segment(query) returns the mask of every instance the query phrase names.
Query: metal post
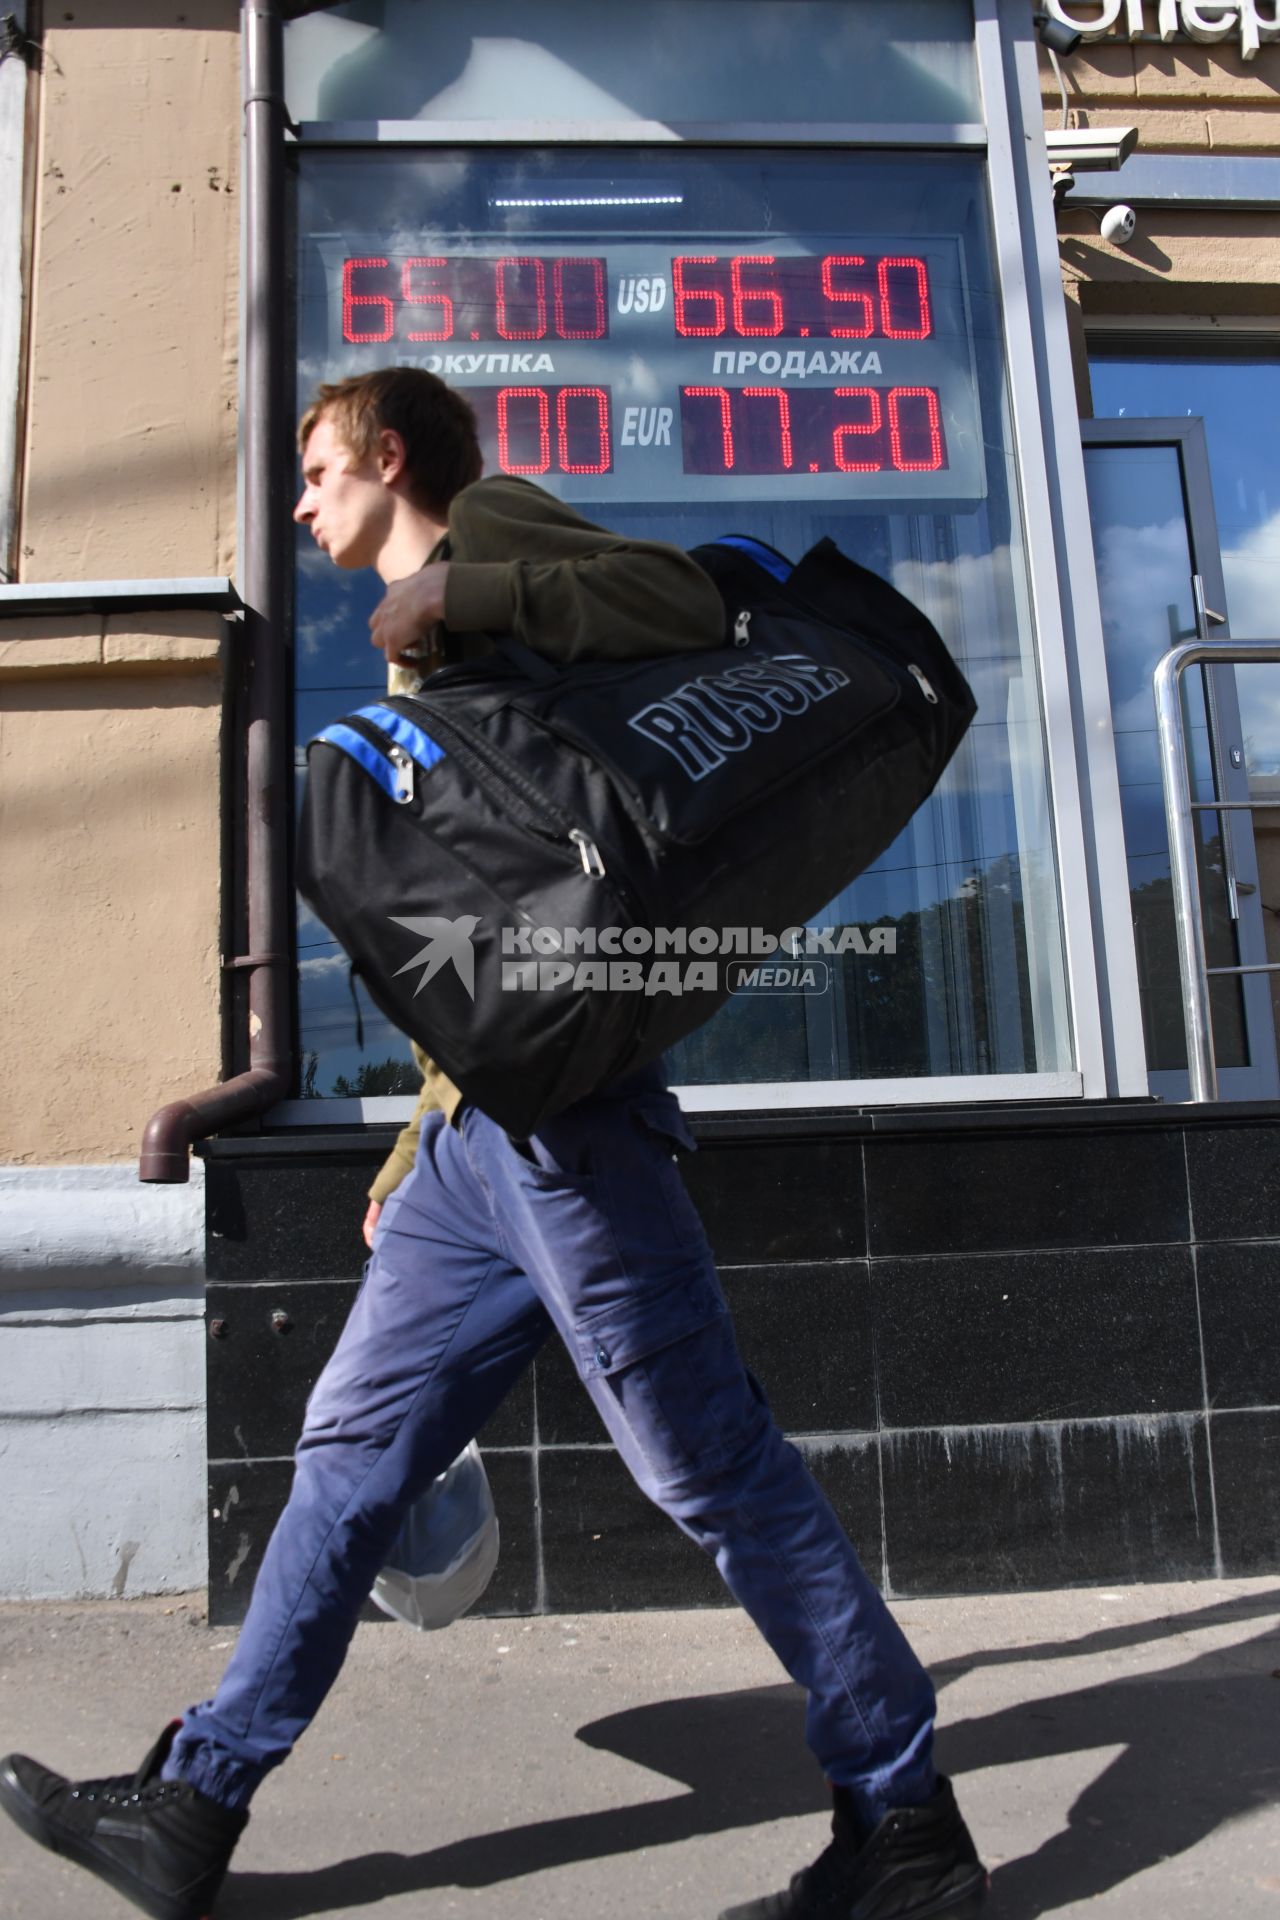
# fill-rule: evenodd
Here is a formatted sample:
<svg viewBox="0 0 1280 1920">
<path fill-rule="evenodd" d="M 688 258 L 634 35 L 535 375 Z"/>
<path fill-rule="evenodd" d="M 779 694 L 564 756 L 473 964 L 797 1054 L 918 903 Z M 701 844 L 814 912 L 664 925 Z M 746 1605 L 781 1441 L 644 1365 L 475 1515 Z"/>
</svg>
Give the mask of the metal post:
<svg viewBox="0 0 1280 1920">
<path fill-rule="evenodd" d="M 1179 963 L 1183 991 L 1191 1101 L 1214 1101 L 1218 1095 L 1201 902 L 1196 862 L 1195 833 L 1181 703 L 1181 672 L 1188 663 L 1205 655 L 1202 643 L 1189 643 L 1169 651 L 1156 667 L 1154 685 L 1161 764 L 1170 849 L 1172 889 Z"/>
<path fill-rule="evenodd" d="M 242 573 L 249 654 L 247 769 L 247 869 L 250 955 L 258 962 L 249 969 L 250 1061 L 287 1081 L 292 1072 L 288 963 L 292 909 L 286 886 L 286 839 L 290 809 L 289 672 L 285 640 L 286 584 L 291 555 L 288 488 L 292 474 L 286 431 L 285 335 L 287 292 L 282 28 L 278 0 L 245 0 L 243 12 L 246 62 L 245 135 L 246 212 L 245 537 Z"/>
<path fill-rule="evenodd" d="M 1160 661 L 1154 674 L 1154 692 L 1171 862 L 1171 876 L 1180 972 L 1182 981 L 1191 1101 L 1201 1103 L 1218 1099 L 1203 919 L 1196 858 L 1195 813 L 1215 810 L 1214 803 L 1192 803 L 1181 701 L 1181 675 L 1189 665 L 1280 663 L 1280 642 L 1225 641 L 1192 641 L 1173 648 Z M 1242 968 L 1214 968 L 1214 973 L 1240 973 Z"/>
</svg>

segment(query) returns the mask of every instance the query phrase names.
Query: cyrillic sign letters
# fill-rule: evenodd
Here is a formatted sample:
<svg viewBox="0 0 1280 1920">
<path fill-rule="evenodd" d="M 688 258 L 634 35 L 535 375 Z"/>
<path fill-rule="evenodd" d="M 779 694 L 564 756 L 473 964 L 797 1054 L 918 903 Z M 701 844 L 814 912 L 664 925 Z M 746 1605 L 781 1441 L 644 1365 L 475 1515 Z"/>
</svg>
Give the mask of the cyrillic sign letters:
<svg viewBox="0 0 1280 1920">
<path fill-rule="evenodd" d="M 1045 0 L 1048 13 L 1060 23 L 1083 32 L 1088 40 L 1110 36 L 1117 27 L 1131 38 L 1153 31 L 1165 42 L 1172 42 L 1182 35 L 1199 42 L 1213 44 L 1236 37 L 1245 60 L 1252 60 L 1263 43 L 1280 40 L 1280 0 Z"/>
</svg>

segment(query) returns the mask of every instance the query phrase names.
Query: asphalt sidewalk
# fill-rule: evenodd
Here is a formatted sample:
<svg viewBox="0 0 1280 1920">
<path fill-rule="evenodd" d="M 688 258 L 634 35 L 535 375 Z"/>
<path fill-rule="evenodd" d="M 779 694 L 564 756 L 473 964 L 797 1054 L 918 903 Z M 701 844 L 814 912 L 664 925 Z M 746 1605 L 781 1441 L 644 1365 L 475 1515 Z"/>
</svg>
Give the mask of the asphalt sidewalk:
<svg viewBox="0 0 1280 1920">
<path fill-rule="evenodd" d="M 742 1615 L 727 1610 L 467 1621 L 424 1636 L 395 1624 L 362 1626 L 335 1693 L 291 1762 L 264 1787 L 217 1909 L 218 1920 L 301 1920 L 312 1914 L 366 1919 L 637 1920 L 655 1915 L 713 1920 L 723 1905 L 781 1885 L 825 1843 L 824 1789 L 803 1742 L 803 1702 Z M 1175 1920 L 1280 1917 L 1280 1579 L 901 1602 L 894 1610 L 933 1672 L 940 1694 L 940 1753 L 993 1877 L 992 1920 L 1030 1920 L 1042 1914 Z M 73 1775 L 132 1770 L 173 1711 L 211 1691 L 235 1636 L 205 1624 L 201 1596 L 182 1600 L 0 1607 L 0 1751 L 26 1750 Z M 7 1920 L 120 1920 L 137 1910 L 0 1821 L 0 1913 Z"/>
</svg>

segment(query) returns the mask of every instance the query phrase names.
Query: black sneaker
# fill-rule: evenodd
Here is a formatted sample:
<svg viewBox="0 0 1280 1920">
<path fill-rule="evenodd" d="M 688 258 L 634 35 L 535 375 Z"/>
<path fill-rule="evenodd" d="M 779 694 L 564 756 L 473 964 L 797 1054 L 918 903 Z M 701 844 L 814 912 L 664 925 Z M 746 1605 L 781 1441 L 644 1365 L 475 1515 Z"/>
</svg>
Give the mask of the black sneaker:
<svg viewBox="0 0 1280 1920">
<path fill-rule="evenodd" d="M 970 1920 L 980 1912 L 988 1881 L 947 1779 L 940 1778 L 938 1791 L 927 1804 L 891 1810 L 868 1836 L 861 1838 L 846 1791 L 836 1788 L 832 1842 L 815 1863 L 795 1876 L 787 1890 L 725 1911 L 719 1920 L 927 1920 L 936 1915 L 949 1920 Z"/>
<path fill-rule="evenodd" d="M 206 1920 L 238 1839 L 248 1821 L 248 1811 L 230 1811 L 185 1782 L 164 1782 L 159 1774 L 181 1721 L 173 1722 L 133 1775 L 73 1783 L 23 1755 L 11 1755 L 0 1764 L 0 1806 L 35 1840 L 98 1875 L 157 1920 Z"/>
</svg>

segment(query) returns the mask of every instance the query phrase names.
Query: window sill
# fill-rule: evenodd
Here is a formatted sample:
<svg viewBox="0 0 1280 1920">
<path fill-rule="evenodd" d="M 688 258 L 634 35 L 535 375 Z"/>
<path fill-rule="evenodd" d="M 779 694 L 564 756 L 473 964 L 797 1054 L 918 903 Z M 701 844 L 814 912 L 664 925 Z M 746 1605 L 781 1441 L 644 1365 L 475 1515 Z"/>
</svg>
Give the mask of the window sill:
<svg viewBox="0 0 1280 1920">
<path fill-rule="evenodd" d="M 998 1102 L 961 1106 L 819 1109 L 746 1113 L 690 1114 L 690 1124 L 698 1143 L 710 1146 L 850 1138 L 968 1135 L 1050 1134 L 1280 1127 L 1280 1102 L 1229 1102 L 1199 1105 L 1127 1098 L 1112 1100 L 1070 1100 L 1041 1104 Z M 305 1127 L 269 1126 L 258 1134 L 222 1135 L 197 1144 L 198 1156 L 211 1161 L 248 1160 L 264 1164 L 304 1160 L 355 1159 L 374 1167 L 384 1157 L 398 1129 L 386 1120 L 360 1125 L 332 1120 Z"/>
</svg>

